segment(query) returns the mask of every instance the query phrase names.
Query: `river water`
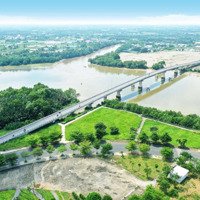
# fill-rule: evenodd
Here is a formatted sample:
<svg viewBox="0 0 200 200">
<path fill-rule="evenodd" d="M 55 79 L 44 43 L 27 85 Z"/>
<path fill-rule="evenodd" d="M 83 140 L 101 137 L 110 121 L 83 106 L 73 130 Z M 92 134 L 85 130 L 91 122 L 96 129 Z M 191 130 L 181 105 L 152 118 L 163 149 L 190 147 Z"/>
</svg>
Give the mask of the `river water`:
<svg viewBox="0 0 200 200">
<path fill-rule="evenodd" d="M 15 67 L 12 69 L 8 69 L 6 70 L 2 68 L 0 72 L 0 90 L 5 89 L 9 87 L 19 88 L 23 86 L 27 86 L 30 87 L 39 82 L 47 85 L 54 88 L 68 89 L 70 87 L 76 89 L 79 94 L 80 92 L 80 99 L 85 99 L 103 91 L 126 81 L 140 75 L 144 74 L 144 72 L 138 73 L 132 70 L 124 69 L 120 69 L 105 67 L 96 67 L 92 66 L 88 63 L 88 59 L 95 57 L 98 55 L 102 55 L 108 52 L 114 51 L 118 46 L 114 46 L 112 47 L 106 48 L 89 55 L 72 59 L 65 60 L 52 64 L 45 64 L 29 66 L 19 67 Z"/>
<path fill-rule="evenodd" d="M 127 69 L 121 69 L 106 67 L 92 66 L 88 63 L 88 59 L 96 57 L 98 55 L 102 55 L 108 52 L 114 51 L 119 46 L 113 46 L 98 51 L 92 54 L 86 56 L 65 60 L 52 64 L 33 65 L 20 67 L 20 66 L 12 68 L 0 68 L 0 91 L 9 87 L 19 88 L 23 86 L 31 87 L 38 82 L 42 83 L 54 88 L 68 89 L 70 87 L 75 89 L 80 95 L 81 100 L 88 98 L 126 81 L 145 74 L 146 72 L 140 70 L 138 71 Z M 164 90 L 161 92 L 140 102 L 141 105 L 158 107 L 165 110 L 167 109 L 171 109 L 185 113 L 185 114 L 192 113 L 200 114 L 200 109 L 199 105 L 200 99 L 200 78 L 189 77 L 184 79 L 183 79 L 169 88 Z M 135 96 L 136 92 L 132 92 L 129 88 L 122 90 L 122 95 L 125 101 L 126 100 Z M 149 87 L 150 85 L 155 84 L 155 77 L 144 81 L 144 87 Z M 170 72 L 165 75 L 168 77 L 174 75 Z M 115 97 L 115 94 L 110 97 Z"/>
<path fill-rule="evenodd" d="M 200 75 L 196 74 L 192 74 L 184 78 L 175 83 L 171 86 L 139 102 L 140 105 L 151 107 L 155 107 L 160 109 L 163 110 L 169 110 L 180 111 L 184 114 L 195 114 L 200 115 Z"/>
</svg>

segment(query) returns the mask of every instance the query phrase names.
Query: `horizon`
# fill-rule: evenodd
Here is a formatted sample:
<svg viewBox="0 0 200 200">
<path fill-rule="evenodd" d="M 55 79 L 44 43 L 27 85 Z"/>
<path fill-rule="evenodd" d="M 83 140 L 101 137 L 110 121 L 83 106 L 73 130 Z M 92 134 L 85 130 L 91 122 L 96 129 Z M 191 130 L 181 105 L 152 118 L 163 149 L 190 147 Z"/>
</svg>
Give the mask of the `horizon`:
<svg viewBox="0 0 200 200">
<path fill-rule="evenodd" d="M 166 2 L 161 2 L 158 0 L 151 1 L 147 0 L 141 0 L 140 2 L 128 0 L 120 1 L 108 0 L 110 1 L 103 0 L 100 2 L 94 2 L 91 0 L 84 0 L 86 1 L 76 0 L 68 2 L 61 0 L 53 1 L 43 0 L 42 2 L 38 0 L 28 2 L 24 0 L 19 0 L 17 1 L 11 0 L 4 2 L 0 2 L 0 26 L 11 25 L 137 25 L 155 25 L 153 26 L 178 25 L 184 26 L 191 25 L 200 25 L 200 3 L 195 0 L 188 1 L 186 0 L 175 0 L 177 1 L 170 0 Z"/>
</svg>

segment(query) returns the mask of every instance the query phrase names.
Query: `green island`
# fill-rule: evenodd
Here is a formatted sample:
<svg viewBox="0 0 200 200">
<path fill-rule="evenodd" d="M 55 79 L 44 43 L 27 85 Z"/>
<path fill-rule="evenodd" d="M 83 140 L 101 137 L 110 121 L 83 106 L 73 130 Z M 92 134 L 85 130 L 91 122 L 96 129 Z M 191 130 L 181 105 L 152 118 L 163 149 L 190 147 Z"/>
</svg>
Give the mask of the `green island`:
<svg viewBox="0 0 200 200">
<path fill-rule="evenodd" d="M 91 64 L 102 65 L 100 66 L 117 67 L 121 68 L 138 69 L 148 69 L 146 61 L 124 61 L 124 62 L 120 60 L 120 58 L 119 54 L 115 52 L 110 52 L 112 53 L 108 53 L 101 56 L 97 56 L 97 57 L 93 59 L 89 59 L 89 61 Z"/>
</svg>

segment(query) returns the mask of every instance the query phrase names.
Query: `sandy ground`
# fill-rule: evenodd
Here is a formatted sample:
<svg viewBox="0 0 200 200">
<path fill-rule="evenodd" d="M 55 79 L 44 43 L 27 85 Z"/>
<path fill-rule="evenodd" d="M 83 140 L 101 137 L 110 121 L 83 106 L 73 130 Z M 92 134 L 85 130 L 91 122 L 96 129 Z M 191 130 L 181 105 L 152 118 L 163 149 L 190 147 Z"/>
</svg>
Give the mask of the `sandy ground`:
<svg viewBox="0 0 200 200">
<path fill-rule="evenodd" d="M 184 51 L 183 52 L 179 51 L 160 51 L 162 52 L 146 53 L 121 53 L 120 56 L 122 60 L 122 61 L 133 60 L 143 60 L 147 61 L 148 68 L 149 67 L 150 67 L 155 63 L 160 62 L 158 61 L 164 60 L 166 63 L 166 67 L 172 66 L 177 64 L 181 64 L 188 63 L 194 61 L 200 60 L 200 52 L 196 52 Z"/>
<path fill-rule="evenodd" d="M 142 192 L 147 185 L 153 182 L 142 181 L 136 178 L 123 169 L 113 164 L 98 159 L 90 158 L 92 159 L 70 158 L 65 160 L 53 161 L 47 163 L 31 165 L 8 171 L 0 173 L 0 189 L 14 188 L 18 187 L 18 188 L 30 186 L 34 184 L 34 183 L 40 185 L 40 187 L 52 190 L 58 190 L 70 192 L 74 191 L 80 193 L 87 194 L 88 192 L 95 191 L 105 194 L 106 193 L 111 195 L 115 200 L 119 200 L 131 192 L 137 194 Z"/>
</svg>

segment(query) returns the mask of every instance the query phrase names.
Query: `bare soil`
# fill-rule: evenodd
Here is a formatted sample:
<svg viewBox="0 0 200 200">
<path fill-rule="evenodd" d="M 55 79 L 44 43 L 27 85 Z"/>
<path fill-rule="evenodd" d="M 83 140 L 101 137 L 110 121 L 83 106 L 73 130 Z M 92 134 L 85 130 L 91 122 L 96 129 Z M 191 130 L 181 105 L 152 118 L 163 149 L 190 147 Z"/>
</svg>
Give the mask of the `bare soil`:
<svg viewBox="0 0 200 200">
<path fill-rule="evenodd" d="M 112 196 L 116 200 L 120 200 L 129 193 L 133 193 L 137 194 L 143 192 L 143 191 L 147 185 L 153 183 L 151 182 L 143 181 L 138 179 L 126 171 L 115 164 L 98 159 L 94 158 L 83 159 L 81 158 L 68 158 L 70 159 L 54 161 L 26 166 L 15 169 L 9 171 L 1 172 L 0 177 L 0 189 L 15 188 L 21 188 L 36 185 L 42 188 L 53 190 L 58 190 L 70 192 L 76 191 L 74 192 L 86 194 L 94 190 L 103 194 L 108 194 Z"/>
</svg>

